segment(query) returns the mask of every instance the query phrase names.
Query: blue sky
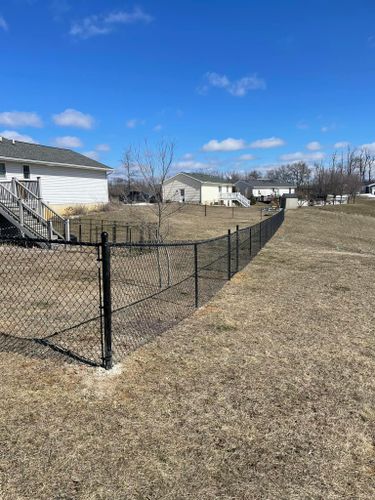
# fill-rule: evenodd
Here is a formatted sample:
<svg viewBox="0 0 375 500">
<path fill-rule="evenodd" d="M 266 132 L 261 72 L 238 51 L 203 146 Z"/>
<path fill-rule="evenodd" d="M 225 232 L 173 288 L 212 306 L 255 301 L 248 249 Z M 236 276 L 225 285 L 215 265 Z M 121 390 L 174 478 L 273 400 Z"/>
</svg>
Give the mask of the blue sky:
<svg viewBox="0 0 375 500">
<path fill-rule="evenodd" d="M 371 0 L 283 0 L 140 1 L 136 3 L 112 0 L 2 0 L 0 4 L 0 42 L 2 62 L 0 102 L 0 135 L 71 147 L 114 167 L 118 166 L 125 147 L 141 144 L 146 137 L 153 144 L 165 137 L 176 142 L 176 169 L 233 170 L 266 169 L 287 161 L 305 159 L 310 162 L 322 159 L 349 142 L 353 147 L 365 144 L 375 152 L 375 2 Z"/>
</svg>

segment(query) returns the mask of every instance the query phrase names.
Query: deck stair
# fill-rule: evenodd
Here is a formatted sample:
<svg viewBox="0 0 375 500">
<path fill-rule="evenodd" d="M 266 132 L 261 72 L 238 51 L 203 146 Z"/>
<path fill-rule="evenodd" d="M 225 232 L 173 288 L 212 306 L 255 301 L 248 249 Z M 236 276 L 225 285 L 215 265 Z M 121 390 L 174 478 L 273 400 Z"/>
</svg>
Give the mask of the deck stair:
<svg viewBox="0 0 375 500">
<path fill-rule="evenodd" d="M 236 202 L 245 207 L 250 207 L 250 202 L 248 198 L 247 198 L 239 192 L 233 192 L 229 193 L 221 193 L 220 198 L 222 200 L 228 200 Z"/>
<path fill-rule="evenodd" d="M 70 241 L 69 220 L 62 217 L 44 202 L 41 197 L 40 178 L 36 180 L 21 180 L 13 178 L 9 181 L 4 181 L 0 182 L 0 214 L 13 226 L 17 228 L 21 235 L 32 239 L 53 240 L 61 240 Z"/>
</svg>

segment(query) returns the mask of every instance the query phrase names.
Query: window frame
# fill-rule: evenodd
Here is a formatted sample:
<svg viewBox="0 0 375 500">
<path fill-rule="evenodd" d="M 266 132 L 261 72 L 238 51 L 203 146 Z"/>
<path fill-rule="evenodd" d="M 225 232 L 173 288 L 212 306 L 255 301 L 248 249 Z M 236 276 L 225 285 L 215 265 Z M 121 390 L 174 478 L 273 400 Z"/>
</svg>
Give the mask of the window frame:
<svg viewBox="0 0 375 500">
<path fill-rule="evenodd" d="M 4 163 L 0 163 L 0 179 L 2 179 L 6 178 L 7 173 L 6 168 L 6 164 Z"/>
</svg>

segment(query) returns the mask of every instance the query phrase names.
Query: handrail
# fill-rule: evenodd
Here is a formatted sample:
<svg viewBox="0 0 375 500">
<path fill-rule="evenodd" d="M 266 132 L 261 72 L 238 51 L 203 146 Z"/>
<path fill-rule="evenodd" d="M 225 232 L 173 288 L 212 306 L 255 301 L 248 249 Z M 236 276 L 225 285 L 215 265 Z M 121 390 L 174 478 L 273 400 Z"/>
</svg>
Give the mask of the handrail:
<svg viewBox="0 0 375 500">
<path fill-rule="evenodd" d="M 25 211 L 35 219 L 40 224 L 48 231 L 48 222 L 42 215 L 37 212 L 27 203 L 10 190 L 4 185 L 0 184 L 0 191 L 5 192 L 5 196 L 2 200 L 0 199 L 1 204 L 13 218 L 23 226 L 37 235 L 40 236 L 40 232 L 29 223 L 25 220 L 23 212 Z M 14 204 L 15 206 L 19 207 L 19 214 L 16 213 L 7 206 L 7 197 L 9 202 Z M 53 228 L 53 233 L 59 237 L 63 239 L 65 238 L 61 235 L 65 232 L 60 232 Z M 53 214 L 54 211 L 44 204 Z M 49 235 L 46 233 L 46 237 Z"/>
</svg>

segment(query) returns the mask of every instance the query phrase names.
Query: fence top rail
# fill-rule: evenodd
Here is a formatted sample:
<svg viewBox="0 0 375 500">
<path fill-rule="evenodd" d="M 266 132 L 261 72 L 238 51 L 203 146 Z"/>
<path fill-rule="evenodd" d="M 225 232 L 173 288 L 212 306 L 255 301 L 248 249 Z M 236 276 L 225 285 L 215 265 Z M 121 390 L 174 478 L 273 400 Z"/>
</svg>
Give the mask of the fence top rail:
<svg viewBox="0 0 375 500">
<path fill-rule="evenodd" d="M 130 248 L 170 247 L 178 247 L 199 245 L 227 239 L 229 234 L 227 234 L 207 239 L 198 240 L 176 241 L 157 242 L 153 241 L 114 243 L 108 243 L 111 247 Z M 101 242 L 94 243 L 73 241 L 57 240 L 51 240 L 36 238 L 6 237 L 4 238 L 0 238 L 0 243 L 18 243 L 16 242 L 42 243 L 54 245 L 60 245 L 80 247 L 96 247 L 101 246 Z M 277 213 L 257 223 L 238 230 L 240 232 L 247 231 L 251 228 L 259 227 L 276 217 L 284 211 L 281 208 Z M 230 234 L 235 235 L 238 231 L 234 231 Z"/>
</svg>

